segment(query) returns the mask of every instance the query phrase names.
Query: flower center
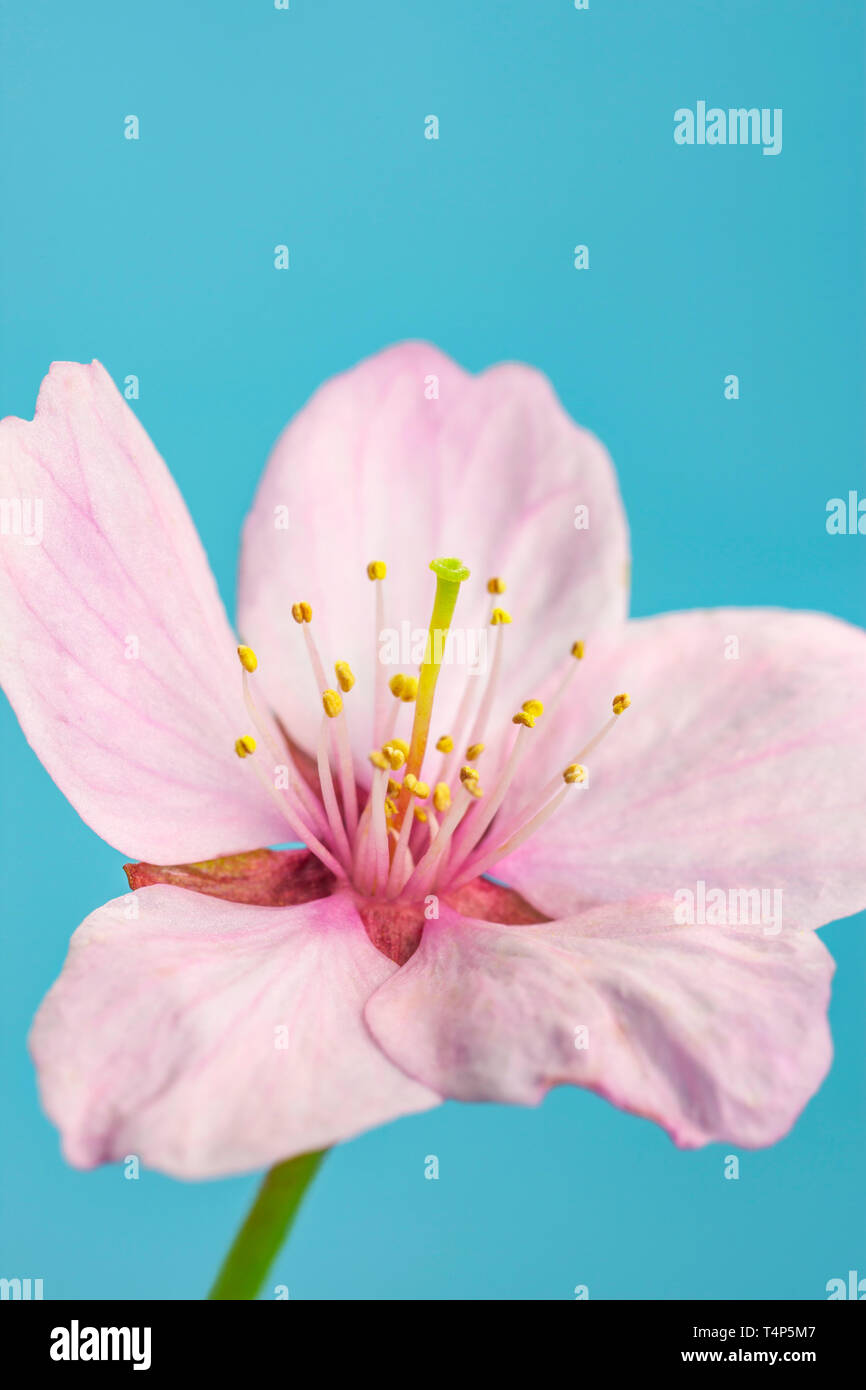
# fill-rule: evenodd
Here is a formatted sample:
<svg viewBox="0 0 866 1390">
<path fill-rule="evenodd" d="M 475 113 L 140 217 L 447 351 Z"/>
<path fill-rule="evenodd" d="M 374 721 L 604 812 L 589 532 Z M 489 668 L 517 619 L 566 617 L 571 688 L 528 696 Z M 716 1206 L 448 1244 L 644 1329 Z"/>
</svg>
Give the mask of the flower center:
<svg viewBox="0 0 866 1390">
<path fill-rule="evenodd" d="M 431 561 L 437 589 L 418 675 L 397 674 L 389 678 L 377 651 L 370 789 L 363 792 L 354 764 L 345 699 L 357 682 L 347 662 L 337 659 L 331 684 L 312 631 L 313 610 L 308 602 L 294 603 L 291 613 L 301 632 L 323 710 L 315 757 L 317 784 L 312 786 L 254 698 L 251 678 L 259 663 L 250 646 L 238 646 L 246 708 L 255 734 L 243 734 L 234 745 L 239 758 L 248 758 L 293 831 L 335 876 L 380 909 L 405 909 L 422 903 L 432 894 L 462 890 L 542 828 L 567 797 L 589 783 L 583 761 L 606 736 L 630 702 L 628 694 L 614 696 L 610 718 L 564 767 L 519 805 L 512 804 L 515 779 L 531 748 L 534 727 L 545 711 L 540 699 L 526 699 L 511 719 L 513 729 L 489 752 L 485 741 L 499 687 L 504 643 L 511 616 L 497 604 L 506 587 L 499 577 L 488 580 L 493 649 L 484 683 L 469 677 L 451 730 L 429 747 L 436 690 L 461 585 L 470 578 L 468 569 L 455 557 Z M 371 561 L 366 570 L 374 588 L 377 638 L 385 631 L 385 562 Z M 574 642 L 563 675 L 548 704 L 548 716 L 563 702 L 584 652 L 584 643 Z M 413 709 L 408 740 L 396 733 L 404 707 Z M 274 760 L 274 776 L 269 778 L 261 757 L 262 744 Z M 485 791 L 477 767 L 484 753 Z M 426 773 L 436 760 L 435 775 Z"/>
</svg>

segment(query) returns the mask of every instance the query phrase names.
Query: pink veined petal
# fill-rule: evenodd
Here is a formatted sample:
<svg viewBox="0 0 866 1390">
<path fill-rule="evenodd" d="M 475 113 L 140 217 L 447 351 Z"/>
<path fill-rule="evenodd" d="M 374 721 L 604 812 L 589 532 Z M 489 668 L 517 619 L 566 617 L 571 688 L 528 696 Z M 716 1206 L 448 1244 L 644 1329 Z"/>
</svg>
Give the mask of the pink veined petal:
<svg viewBox="0 0 866 1390">
<path fill-rule="evenodd" d="M 0 495 L 21 505 L 21 525 L 0 537 L 0 677 L 30 744 L 65 795 L 96 832 L 125 854 L 160 862 L 201 859 L 285 840 L 285 824 L 260 783 L 233 753 L 234 739 L 248 731 L 233 637 L 199 540 L 179 492 L 148 437 L 100 364 L 55 363 L 42 385 L 33 422 L 10 417 L 0 423 Z"/>
<path fill-rule="evenodd" d="M 575 1084 L 595 1091 L 619 1107 L 661 1124 L 681 1148 L 721 1140 L 755 1148 L 783 1137 L 825 1076 L 833 1053 L 826 1015 L 833 961 L 815 932 L 786 927 L 775 937 L 755 928 L 675 926 L 672 904 L 650 899 L 594 909 L 569 919 L 533 926 L 504 926 L 459 917 L 447 908 L 426 926 L 419 950 L 369 1001 L 365 1015 L 373 1035 L 396 1064 L 448 1098 L 534 1104 L 555 1084 Z"/>
<path fill-rule="evenodd" d="M 600 442 L 568 418 L 543 375 L 523 365 L 504 364 L 472 376 L 431 345 L 411 341 L 385 350 L 324 385 L 294 419 L 276 444 L 244 530 L 239 596 L 239 630 L 260 656 L 257 678 L 294 736 L 312 749 L 321 715 L 289 605 L 292 600 L 311 602 L 314 630 L 325 665 L 348 659 L 358 679 L 346 705 L 357 753 L 365 758 L 370 746 L 375 654 L 374 593 L 364 571 L 371 560 L 385 560 L 386 626 L 425 632 L 436 583 L 427 566 L 438 555 L 458 555 L 473 576 L 463 587 L 454 621 L 470 663 L 474 633 L 490 638 L 487 580 L 497 574 L 509 584 L 502 602 L 514 616 L 506 641 L 498 715 L 508 716 L 555 664 L 564 660 L 574 639 L 625 617 L 629 537 L 612 465 Z M 440 733 L 448 728 L 468 675 L 466 661 L 442 669 L 435 718 Z M 589 528 L 575 529 L 575 508 L 589 508 Z M 418 661 L 405 659 L 392 669 L 412 670 Z M 287 507 L 289 529 L 274 524 Z"/>
<path fill-rule="evenodd" d="M 371 945 L 349 896 L 337 896 L 288 908 L 251 907 L 160 884 L 109 903 L 92 914 L 75 933 L 63 971 L 38 1011 L 30 1039 L 45 1110 L 60 1130 L 67 1161 L 82 1168 L 136 1154 L 148 1166 L 185 1179 L 212 1177 L 253 1169 L 342 1141 L 368 1128 L 437 1104 L 439 1097 L 406 1076 L 381 1053 L 361 1020 L 365 1000 L 398 968 Z"/>
<path fill-rule="evenodd" d="M 548 778 L 608 716 L 612 694 L 627 690 L 633 701 L 595 754 L 588 757 L 590 788 L 569 800 L 535 837 L 492 870 L 549 917 L 563 916 L 592 902 L 615 902 L 646 893 L 672 894 L 704 882 L 708 888 L 781 891 L 783 919 L 814 927 L 866 907 L 866 633 L 828 616 L 779 610 L 744 609 L 681 613 L 629 623 L 620 633 L 589 644 L 567 709 L 537 725 L 535 768 Z M 526 778 L 515 799 L 530 794 Z"/>
</svg>

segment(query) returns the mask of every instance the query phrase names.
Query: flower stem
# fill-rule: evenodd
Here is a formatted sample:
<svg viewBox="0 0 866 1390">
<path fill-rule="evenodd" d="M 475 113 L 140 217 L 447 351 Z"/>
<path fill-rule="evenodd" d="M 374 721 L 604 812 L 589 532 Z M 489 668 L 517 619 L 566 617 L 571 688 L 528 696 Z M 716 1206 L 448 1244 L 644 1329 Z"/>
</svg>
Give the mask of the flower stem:
<svg viewBox="0 0 866 1390">
<path fill-rule="evenodd" d="M 308 1186 L 318 1169 L 327 1149 L 297 1156 L 274 1166 L 266 1175 L 253 1204 L 230 1249 L 208 1296 L 209 1300 L 255 1300 L 271 1265 L 286 1237 Z"/>
</svg>

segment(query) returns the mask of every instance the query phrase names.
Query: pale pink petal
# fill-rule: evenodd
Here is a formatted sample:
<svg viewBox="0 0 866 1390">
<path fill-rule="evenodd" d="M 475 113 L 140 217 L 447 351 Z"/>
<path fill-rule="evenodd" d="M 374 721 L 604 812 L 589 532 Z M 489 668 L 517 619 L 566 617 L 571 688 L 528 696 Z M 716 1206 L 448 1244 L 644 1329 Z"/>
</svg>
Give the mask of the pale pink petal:
<svg viewBox="0 0 866 1390">
<path fill-rule="evenodd" d="M 628 534 L 614 473 L 602 444 L 567 417 L 543 374 L 511 363 L 471 376 L 431 345 L 407 342 L 381 353 L 322 387 L 278 441 L 245 526 L 239 598 L 239 630 L 260 656 L 259 682 L 293 733 L 310 748 L 322 715 L 298 630 L 289 612 L 291 601 L 307 600 L 313 607 L 313 629 L 328 671 L 336 660 L 348 660 L 359 680 L 346 703 L 358 753 L 369 752 L 375 651 L 374 590 L 364 571 L 375 558 L 387 562 L 386 619 L 388 627 L 427 630 L 435 585 L 428 561 L 443 555 L 461 557 L 473 576 L 463 587 L 454 621 L 470 658 L 468 629 L 489 636 L 487 580 L 497 574 L 509 584 L 501 602 L 511 612 L 499 710 L 510 714 L 579 637 L 624 617 L 627 603 Z M 446 731 L 468 675 L 465 665 L 444 668 L 437 697 L 436 728 Z M 575 529 L 575 509 L 589 507 L 589 529 Z"/>
<path fill-rule="evenodd" d="M 83 1168 L 135 1154 L 148 1166 L 184 1178 L 213 1177 L 255 1168 L 339 1142 L 365 1129 L 436 1104 L 439 1098 L 392 1066 L 372 1041 L 361 1018 L 365 1001 L 398 968 L 371 945 L 349 896 L 337 896 L 289 908 L 251 907 L 160 884 L 111 902 L 93 913 L 75 933 L 64 969 L 37 1014 L 30 1039 L 44 1107 L 61 1132 L 67 1161 Z"/>
<path fill-rule="evenodd" d="M 833 961 L 815 932 L 787 927 L 775 937 L 754 928 L 674 926 L 672 904 L 650 899 L 594 909 L 570 919 L 534 926 L 505 926 L 462 918 L 445 908 L 439 920 L 427 923 L 419 950 L 370 1000 L 365 1015 L 374 1036 L 396 1064 L 445 1096 L 466 1100 L 536 1104 L 551 1086 L 568 1083 L 589 1088 L 624 1109 L 658 1122 L 682 1148 L 722 1140 L 750 1147 L 772 1143 L 786 1133 L 827 1072 L 832 1050 L 826 1015 Z"/>
<path fill-rule="evenodd" d="M 710 888 L 780 890 L 784 917 L 811 927 L 866 907 L 866 634 L 836 619 L 809 613 L 748 609 L 682 613 L 631 623 L 615 637 L 588 644 L 568 709 L 550 723 L 538 721 L 535 768 L 546 777 L 568 761 L 609 714 L 612 695 L 628 691 L 633 701 L 596 753 L 588 757 L 590 788 L 573 796 L 540 834 L 492 870 L 550 917 L 565 915 L 588 903 L 694 888 L 700 879 Z"/>
<path fill-rule="evenodd" d="M 124 853 L 157 861 L 199 859 L 287 839 L 286 825 L 252 771 L 233 754 L 234 739 L 248 731 L 233 637 L 203 551 L 180 494 L 140 424 L 100 364 L 55 363 L 43 384 L 32 423 L 9 416 L 0 426 L 0 496 L 8 500 L 11 518 L 0 538 L 0 678 L 31 745 L 57 784 L 93 830 Z"/>
</svg>

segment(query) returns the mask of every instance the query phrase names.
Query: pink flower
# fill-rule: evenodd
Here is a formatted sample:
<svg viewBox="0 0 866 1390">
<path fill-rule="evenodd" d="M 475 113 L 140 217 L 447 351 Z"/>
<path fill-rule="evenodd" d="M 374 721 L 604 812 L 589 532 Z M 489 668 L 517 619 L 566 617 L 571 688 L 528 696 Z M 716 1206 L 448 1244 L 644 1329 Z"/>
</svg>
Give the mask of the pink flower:
<svg viewBox="0 0 866 1390">
<path fill-rule="evenodd" d="M 235 1173 L 316 1149 L 448 1097 L 534 1104 L 555 1084 L 580 1084 L 665 1127 L 678 1144 L 768 1145 L 785 1133 L 825 1075 L 832 1055 L 826 1013 L 833 962 L 812 928 L 866 906 L 866 637 L 829 616 L 752 609 L 685 613 L 627 623 L 628 534 L 613 472 L 602 446 L 565 416 L 543 376 L 510 364 L 471 377 L 429 345 L 405 344 L 382 353 L 323 387 L 278 440 L 244 530 L 239 609 L 240 656 L 192 522 L 160 457 L 100 365 L 55 364 L 42 387 L 33 423 L 9 418 L 0 427 L 3 497 L 40 503 L 41 535 L 2 537 L 2 678 L 27 738 L 58 785 L 94 831 L 139 863 L 128 870 L 134 892 L 98 908 L 75 933 L 65 968 L 38 1012 L 31 1038 L 44 1104 L 74 1165 L 88 1166 L 136 1152 L 146 1164 L 186 1178 Z M 431 615 L 435 637 L 450 625 L 449 643 L 431 642 L 418 678 L 418 633 Z M 302 840 L 306 850 L 261 849 Z"/>
</svg>

